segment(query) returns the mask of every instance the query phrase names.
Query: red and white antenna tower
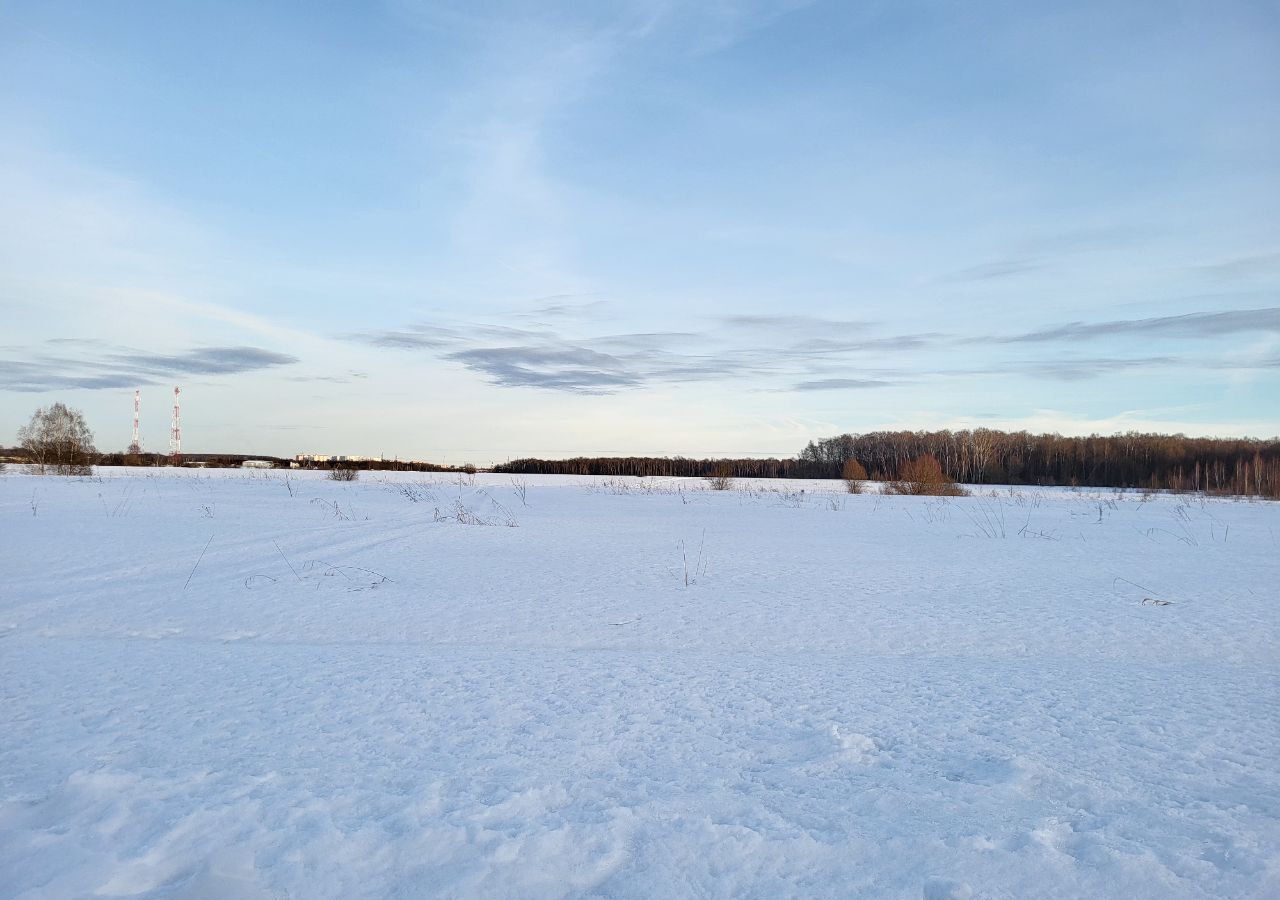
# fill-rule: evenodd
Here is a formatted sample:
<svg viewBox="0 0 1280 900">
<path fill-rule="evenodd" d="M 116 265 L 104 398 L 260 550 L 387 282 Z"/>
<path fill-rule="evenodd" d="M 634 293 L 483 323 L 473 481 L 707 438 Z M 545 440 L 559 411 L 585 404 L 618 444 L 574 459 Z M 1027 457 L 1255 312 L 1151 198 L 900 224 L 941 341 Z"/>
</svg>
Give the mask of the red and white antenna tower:
<svg viewBox="0 0 1280 900">
<path fill-rule="evenodd" d="M 129 454 L 137 454 L 141 452 L 140 439 L 140 390 L 135 390 L 133 420 L 132 435 L 132 439 L 129 449 Z"/>
<path fill-rule="evenodd" d="M 170 449 L 170 460 L 173 465 L 181 464 L 182 459 L 181 438 L 180 393 L 180 387 L 174 386 L 174 400 L 171 424 L 171 434 L 169 443 Z"/>
</svg>

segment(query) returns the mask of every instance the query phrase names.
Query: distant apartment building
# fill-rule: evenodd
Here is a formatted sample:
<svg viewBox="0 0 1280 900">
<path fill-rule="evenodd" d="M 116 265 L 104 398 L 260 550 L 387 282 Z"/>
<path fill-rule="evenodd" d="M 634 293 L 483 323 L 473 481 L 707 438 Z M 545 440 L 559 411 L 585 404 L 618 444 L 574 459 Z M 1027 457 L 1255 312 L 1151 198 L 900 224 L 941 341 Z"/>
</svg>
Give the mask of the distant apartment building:
<svg viewBox="0 0 1280 900">
<path fill-rule="evenodd" d="M 380 456 L 376 457 L 360 455 L 340 455 L 310 454 L 305 453 L 295 455 L 294 460 L 300 463 L 329 463 L 348 462 L 352 463 L 363 462 L 380 462 L 384 459 Z"/>
</svg>

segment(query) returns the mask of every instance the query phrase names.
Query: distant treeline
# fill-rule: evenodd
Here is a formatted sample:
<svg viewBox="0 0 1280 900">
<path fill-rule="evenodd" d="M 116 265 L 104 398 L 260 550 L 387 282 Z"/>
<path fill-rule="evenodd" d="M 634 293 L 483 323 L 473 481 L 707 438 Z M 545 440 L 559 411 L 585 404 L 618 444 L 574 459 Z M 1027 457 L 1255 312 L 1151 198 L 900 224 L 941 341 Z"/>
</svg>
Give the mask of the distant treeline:
<svg viewBox="0 0 1280 900">
<path fill-rule="evenodd" d="M 900 480 L 904 463 L 930 454 L 937 459 L 945 473 L 959 482 L 981 484 L 1069 485 L 1199 491 L 1280 498 L 1280 440 L 1196 438 L 1174 435 L 1129 433 L 1110 436 L 1067 437 L 1060 435 L 978 429 L 958 431 L 907 431 L 848 434 L 809 443 L 795 459 L 694 459 L 679 457 L 579 457 L 560 460 L 518 459 L 492 468 L 502 473 L 643 476 L 799 478 L 842 478 L 847 460 L 856 460 L 872 480 Z"/>
<path fill-rule="evenodd" d="M 978 429 L 970 431 L 902 431 L 844 435 L 809 443 L 799 457 L 835 477 L 848 459 L 856 460 L 874 480 L 898 479 L 902 464 L 928 453 L 937 459 L 947 474 L 964 483 L 1071 485 L 1181 490 L 1280 497 L 1280 440 L 1199 438 L 1132 432 L 1110 436 L 1067 437 L 1060 435 Z"/>
<path fill-rule="evenodd" d="M 680 457 L 577 457 L 563 460 L 545 460 L 533 458 L 516 459 L 493 467 L 493 472 L 519 474 L 570 474 L 574 475 L 706 477 L 725 475 L 733 477 L 782 478 L 837 477 L 840 472 L 836 466 L 836 475 L 828 475 L 825 468 L 800 459 L 695 459 Z"/>
</svg>

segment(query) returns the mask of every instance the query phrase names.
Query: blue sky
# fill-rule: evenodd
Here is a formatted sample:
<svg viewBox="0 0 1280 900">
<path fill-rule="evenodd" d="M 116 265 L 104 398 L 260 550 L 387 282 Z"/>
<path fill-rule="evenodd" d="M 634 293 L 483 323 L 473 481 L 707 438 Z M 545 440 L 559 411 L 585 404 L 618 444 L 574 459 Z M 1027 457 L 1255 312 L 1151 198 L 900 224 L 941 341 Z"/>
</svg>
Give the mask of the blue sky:
<svg viewBox="0 0 1280 900">
<path fill-rule="evenodd" d="M 381 3 L 0 3 L 0 425 L 10 437 L 36 407 L 59 399 L 84 410 L 103 450 L 128 443 L 133 389 L 143 390 L 143 446 L 165 450 L 172 385 L 183 385 L 186 448 L 193 451 L 358 453 L 482 463 L 514 456 L 588 453 L 795 454 L 810 438 L 881 428 L 999 427 L 1079 433 L 1131 430 L 1275 436 L 1280 421 L 1280 9 L 1273 3 L 625 2 L 603 4 L 396 2 Z"/>
</svg>

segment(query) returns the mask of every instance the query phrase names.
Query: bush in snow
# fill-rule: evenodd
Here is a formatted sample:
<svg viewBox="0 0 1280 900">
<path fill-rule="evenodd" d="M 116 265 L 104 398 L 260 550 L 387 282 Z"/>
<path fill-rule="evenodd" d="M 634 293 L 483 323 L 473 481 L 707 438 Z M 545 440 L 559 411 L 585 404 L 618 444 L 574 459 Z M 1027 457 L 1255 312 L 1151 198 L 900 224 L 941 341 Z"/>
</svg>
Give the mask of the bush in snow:
<svg viewBox="0 0 1280 900">
<path fill-rule="evenodd" d="M 886 493 L 906 495 L 954 496 L 966 496 L 967 492 L 944 473 L 938 460 L 931 455 L 926 454 L 909 461 L 901 467 L 898 480 L 890 482 L 886 485 Z"/>
<path fill-rule="evenodd" d="M 733 471 L 731 466 L 727 464 L 720 464 L 714 470 L 712 474 L 706 477 L 710 489 L 720 491 L 732 489 L 733 484 Z"/>
</svg>

